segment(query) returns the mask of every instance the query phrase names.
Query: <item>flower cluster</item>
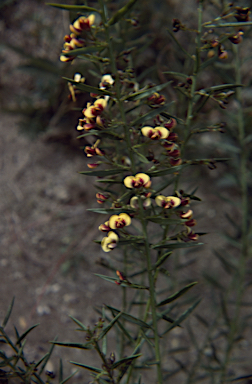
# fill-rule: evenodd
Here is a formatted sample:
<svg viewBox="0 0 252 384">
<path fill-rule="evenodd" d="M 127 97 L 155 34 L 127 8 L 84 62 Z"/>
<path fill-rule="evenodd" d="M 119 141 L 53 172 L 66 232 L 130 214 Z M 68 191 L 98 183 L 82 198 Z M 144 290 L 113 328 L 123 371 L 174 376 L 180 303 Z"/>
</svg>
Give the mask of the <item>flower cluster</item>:
<svg viewBox="0 0 252 384">
<path fill-rule="evenodd" d="M 83 109 L 82 114 L 83 112 L 84 118 L 80 119 L 79 118 L 79 123 L 77 127 L 77 130 L 84 130 L 88 131 L 91 129 L 93 129 L 98 126 L 99 127 L 103 127 L 103 122 L 101 116 L 100 116 L 106 107 L 107 105 L 107 100 L 104 98 L 98 98 L 93 104 L 89 103 L 87 103 L 87 107 Z"/>
<path fill-rule="evenodd" d="M 68 62 L 74 60 L 76 56 L 77 55 L 68 55 L 71 51 L 85 46 L 85 40 L 83 39 L 79 36 L 83 31 L 87 31 L 90 30 L 90 29 L 93 24 L 95 20 L 95 16 L 92 14 L 87 17 L 82 16 L 80 17 L 72 24 L 69 26 L 71 32 L 70 34 L 65 36 L 64 39 L 65 42 L 63 48 L 62 53 L 60 57 L 60 61 L 64 62 Z"/>
<path fill-rule="evenodd" d="M 131 223 L 131 219 L 129 215 L 125 213 L 122 213 L 118 215 L 112 215 L 109 220 L 99 226 L 99 230 L 103 232 L 108 232 L 107 236 L 102 239 L 101 244 L 103 251 L 108 252 L 114 249 L 118 243 L 119 239 L 118 235 L 113 231 L 110 230 L 116 230 L 124 228 L 125 226 L 129 226 Z"/>
<path fill-rule="evenodd" d="M 169 161 L 172 166 L 177 166 L 181 164 L 182 160 L 180 156 L 181 155 L 180 151 L 179 146 L 177 143 L 178 139 L 178 137 L 176 133 L 170 131 L 166 140 L 163 144 L 164 147 L 167 151 L 167 156 L 169 157 Z M 165 124 L 165 127 L 170 127 L 170 130 L 176 125 L 176 123 L 175 119 L 171 119 L 170 123 Z"/>
</svg>

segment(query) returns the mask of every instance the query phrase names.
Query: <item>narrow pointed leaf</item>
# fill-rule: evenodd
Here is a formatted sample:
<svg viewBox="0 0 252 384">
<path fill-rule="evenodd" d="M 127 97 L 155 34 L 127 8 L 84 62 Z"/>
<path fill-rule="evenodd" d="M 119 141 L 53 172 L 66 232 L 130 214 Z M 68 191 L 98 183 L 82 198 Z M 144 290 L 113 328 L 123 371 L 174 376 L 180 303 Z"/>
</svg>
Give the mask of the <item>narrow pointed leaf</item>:
<svg viewBox="0 0 252 384">
<path fill-rule="evenodd" d="M 153 93 L 161 91 L 163 89 L 168 86 L 171 82 L 172 81 L 170 81 L 163 84 L 158 85 L 151 88 L 147 88 L 134 93 L 126 97 L 125 100 L 132 101 L 134 101 L 145 98 L 153 94 Z"/>
<path fill-rule="evenodd" d="M 119 313 L 121 312 L 121 317 L 130 322 L 144 328 L 150 328 L 152 327 L 145 322 L 137 318 L 126 313 L 122 312 L 117 309 L 113 307 L 106 305 L 106 307 L 112 312 Z"/>
<path fill-rule="evenodd" d="M 108 25 L 111 26 L 115 24 L 120 20 L 121 20 L 124 15 L 133 7 L 137 0 L 130 0 L 127 4 L 116 12 L 111 18 L 108 22 Z"/>
<path fill-rule="evenodd" d="M 96 176 L 101 177 L 111 175 L 115 175 L 124 172 L 128 171 L 128 169 L 118 168 L 114 169 L 101 170 L 87 171 L 82 171 L 78 173 L 89 176 Z"/>
<path fill-rule="evenodd" d="M 62 358 L 60 358 L 59 367 L 59 384 L 63 381 L 63 369 Z"/>
<path fill-rule="evenodd" d="M 167 252 L 160 257 L 157 262 L 156 262 L 152 268 L 152 270 L 154 270 L 164 263 L 167 258 L 171 255 L 173 254 L 171 253 L 173 252 L 169 251 Z"/>
<path fill-rule="evenodd" d="M 13 297 L 11 303 L 8 308 L 7 312 L 4 319 L 2 323 L 2 327 L 4 328 L 6 326 L 12 311 L 15 299 L 15 297 Z"/>
<path fill-rule="evenodd" d="M 28 333 L 39 325 L 39 323 L 37 324 L 32 326 L 20 336 L 16 342 L 16 344 L 18 344 L 26 337 Z"/>
<path fill-rule="evenodd" d="M 188 75 L 186 74 L 181 73 L 172 71 L 166 71 L 162 73 L 166 74 L 179 77 L 188 78 Z"/>
<path fill-rule="evenodd" d="M 64 384 L 65 383 L 75 375 L 78 371 L 79 370 L 76 370 L 65 379 L 59 382 L 59 384 Z"/>
<path fill-rule="evenodd" d="M 98 338 L 98 340 L 101 340 L 109 331 L 118 320 L 120 318 L 121 314 L 121 313 L 122 312 L 118 313 L 114 319 L 103 329 Z"/>
<path fill-rule="evenodd" d="M 100 13 L 100 11 L 95 8 L 83 5 L 72 5 L 62 4 L 50 3 L 46 3 L 46 5 L 47 5 L 58 8 L 65 10 L 72 11 L 81 12 L 85 11 L 86 12 L 95 12 Z"/>
<path fill-rule="evenodd" d="M 92 349 L 92 345 L 91 347 L 90 343 L 84 343 L 86 344 L 81 343 L 69 342 L 56 342 L 52 341 L 51 343 L 55 344 L 53 345 L 58 345 L 58 346 L 74 348 L 81 349 Z"/>
<path fill-rule="evenodd" d="M 154 217 L 150 216 L 152 217 L 146 217 L 145 219 L 152 222 L 162 225 L 177 224 L 182 224 L 187 220 L 185 219 L 177 219 L 165 218 L 158 216 L 160 217 Z"/>
<path fill-rule="evenodd" d="M 73 317 L 70 315 L 69 317 L 84 331 L 88 330 L 87 329 L 87 327 L 81 322 L 77 319 Z"/>
<path fill-rule="evenodd" d="M 151 163 L 150 162 L 144 155 L 140 153 L 136 150 L 133 148 L 133 150 L 136 154 L 141 162 L 147 164 Z"/>
<path fill-rule="evenodd" d="M 196 282 L 192 282 L 194 283 L 189 284 L 177 292 L 166 299 L 157 304 L 157 307 L 167 304 L 175 300 L 184 294 L 191 288 L 198 283 Z"/>
<path fill-rule="evenodd" d="M 125 363 L 128 363 L 136 359 L 141 356 L 142 356 L 142 354 L 138 354 L 136 355 L 131 355 L 133 356 L 126 357 L 120 360 L 115 362 L 112 366 L 111 369 L 113 369 L 117 368 L 121 365 Z"/>
<path fill-rule="evenodd" d="M 164 176 L 164 175 L 176 173 L 182 169 L 188 166 L 188 164 L 180 164 L 182 165 L 172 167 L 170 168 L 160 169 L 162 170 L 148 171 L 144 173 L 148 174 L 151 178 L 152 177 Z"/>
<path fill-rule="evenodd" d="M 133 209 L 125 208 L 107 208 L 109 209 L 103 208 L 89 208 L 91 209 L 87 209 L 87 211 L 94 212 L 94 213 L 109 214 L 129 213 L 133 213 L 134 211 Z"/>
<path fill-rule="evenodd" d="M 64 77 L 62 78 L 65 80 L 66 80 L 71 83 L 75 85 L 77 89 L 81 90 L 85 92 L 98 94 L 101 95 L 107 95 L 111 96 L 114 95 L 110 92 L 106 90 L 102 90 L 102 89 L 91 86 L 81 83 L 77 82 L 72 79 L 71 79 Z"/>
<path fill-rule="evenodd" d="M 215 28 L 232 27 L 236 27 L 238 28 L 246 26 L 251 26 L 252 24 L 252 22 L 247 21 L 245 22 L 232 22 L 224 23 L 208 24 L 203 26 L 206 28 Z"/>
<path fill-rule="evenodd" d="M 188 243 L 176 242 L 178 243 L 173 243 L 161 244 L 153 245 L 152 248 L 155 249 L 160 249 L 164 248 L 174 250 L 172 249 L 187 248 L 194 247 L 204 245 L 204 243 L 194 243 L 192 242 Z"/>
<path fill-rule="evenodd" d="M 100 373 L 104 372 L 105 375 L 107 373 L 101 369 L 87 365 L 71 361 L 70 362 L 70 363 L 83 368 L 93 372 L 97 373 L 101 374 Z"/>
<path fill-rule="evenodd" d="M 152 119 L 162 112 L 168 108 L 168 106 L 166 105 L 163 106 L 159 108 L 155 108 L 150 111 L 144 115 L 142 116 L 141 116 L 131 123 L 132 126 L 138 125 L 143 123 L 148 120 Z"/>
<path fill-rule="evenodd" d="M 162 335 L 166 334 L 167 333 L 175 327 L 181 324 L 190 314 L 198 305 L 200 303 L 201 299 L 199 299 L 184 312 L 183 313 Z"/>
</svg>

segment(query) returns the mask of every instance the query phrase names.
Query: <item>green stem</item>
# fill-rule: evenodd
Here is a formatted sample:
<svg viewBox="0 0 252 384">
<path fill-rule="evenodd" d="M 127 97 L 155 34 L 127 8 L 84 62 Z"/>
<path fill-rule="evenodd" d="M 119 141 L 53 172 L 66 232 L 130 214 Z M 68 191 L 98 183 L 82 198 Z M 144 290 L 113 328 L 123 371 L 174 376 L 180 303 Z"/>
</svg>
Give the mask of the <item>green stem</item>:
<svg viewBox="0 0 252 384">
<path fill-rule="evenodd" d="M 242 98 L 241 89 L 239 86 L 236 90 L 236 96 L 239 106 L 237 115 L 238 131 L 238 140 L 240 148 L 240 154 L 239 173 L 240 177 L 239 181 L 241 193 L 242 222 L 241 225 L 241 252 L 235 285 L 237 294 L 236 295 L 235 312 L 231 323 L 227 346 L 221 374 L 221 383 L 225 381 L 227 368 L 230 362 L 230 357 L 234 344 L 237 333 L 239 329 L 239 323 L 241 304 L 245 289 L 244 285 L 246 270 L 246 262 L 248 254 L 248 196 L 247 173 L 247 155 L 245 139 L 245 131 L 242 104 Z M 235 70 L 236 84 L 241 84 L 241 71 L 240 69 L 241 65 L 239 57 L 239 53 L 238 46 L 234 46 L 235 60 Z"/>
<path fill-rule="evenodd" d="M 156 307 L 156 296 L 154 280 L 155 278 L 153 275 L 151 260 L 150 249 L 148 238 L 147 227 L 146 221 L 144 215 L 144 210 L 142 201 L 140 197 L 138 199 L 140 210 L 140 218 L 142 226 L 143 234 L 145 241 L 145 247 L 147 267 L 148 276 L 149 284 L 150 304 L 152 313 L 152 318 L 154 334 L 155 346 L 155 355 L 156 359 L 157 369 L 158 384 L 160 384 L 164 381 L 162 379 L 161 362 L 161 358 L 159 344 L 159 339 L 157 322 Z"/>
<path fill-rule="evenodd" d="M 160 353 L 159 348 L 159 339 L 157 325 L 156 307 L 155 292 L 154 279 L 152 274 L 152 270 L 149 244 L 146 224 L 144 216 L 144 212 L 141 198 L 139 196 L 139 203 L 141 215 L 141 222 L 142 226 L 143 234 L 145 238 L 145 246 L 146 258 L 148 274 L 149 281 L 150 299 L 151 308 L 155 342 L 155 353 L 157 364 L 157 370 L 158 384 L 162 384 L 161 361 Z M 125 141 L 128 149 L 129 155 L 131 161 L 132 173 L 135 174 L 136 168 L 134 158 L 134 154 L 132 150 L 132 146 L 130 138 L 130 131 L 127 125 L 123 102 L 121 101 L 119 77 L 116 65 L 112 43 L 109 32 L 109 27 L 106 23 L 105 12 L 103 12 L 102 16 L 104 24 L 106 37 L 108 44 L 110 60 L 113 74 L 115 78 L 116 97 L 123 123 L 124 133 L 125 137 Z"/>
<path fill-rule="evenodd" d="M 202 18 L 203 6 L 203 2 L 204 1 L 200 0 L 198 10 L 198 28 L 196 40 L 196 53 L 194 63 L 193 75 L 191 76 L 192 80 L 190 96 L 188 103 L 187 114 L 185 126 L 185 132 L 182 145 L 181 146 L 181 157 L 183 160 L 186 145 L 188 141 L 191 136 L 190 128 L 193 117 L 193 111 L 195 95 L 197 79 L 197 76 L 200 69 L 201 64 L 200 59 L 201 35 L 202 31 Z M 180 171 L 176 179 L 175 184 L 175 188 L 174 186 L 175 191 L 178 190 L 178 186 L 182 171 Z"/>
</svg>

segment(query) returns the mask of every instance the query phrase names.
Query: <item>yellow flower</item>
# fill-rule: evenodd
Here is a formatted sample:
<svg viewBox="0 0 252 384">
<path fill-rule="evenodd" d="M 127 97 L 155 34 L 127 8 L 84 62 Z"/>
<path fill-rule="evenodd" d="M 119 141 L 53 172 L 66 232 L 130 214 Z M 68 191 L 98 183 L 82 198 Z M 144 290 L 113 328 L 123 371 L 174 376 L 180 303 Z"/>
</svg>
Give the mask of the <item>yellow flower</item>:
<svg viewBox="0 0 252 384">
<path fill-rule="evenodd" d="M 149 188 L 151 185 L 150 177 L 147 175 L 143 173 L 139 173 L 134 176 L 127 176 L 124 180 L 124 185 L 128 188 L 138 188 L 142 187 Z"/>
<path fill-rule="evenodd" d="M 84 30 L 89 30 L 94 23 L 95 19 L 95 15 L 92 14 L 87 17 L 87 18 L 83 16 L 79 17 L 74 23 L 70 25 L 70 31 L 78 35 Z"/>
<path fill-rule="evenodd" d="M 168 196 L 166 197 L 162 195 L 158 195 L 155 199 L 156 204 L 161 207 L 166 208 L 164 209 L 174 208 L 180 205 L 181 204 L 181 200 L 177 197 L 172 196 Z"/>
<path fill-rule="evenodd" d="M 106 89 L 108 87 L 113 85 L 114 84 L 114 80 L 110 74 L 107 74 L 102 76 L 101 81 L 99 85 L 100 89 Z"/>
<path fill-rule="evenodd" d="M 104 252 L 109 252 L 115 248 L 119 239 L 118 235 L 115 232 L 111 231 L 108 234 L 108 236 L 103 238 L 101 242 L 101 246 Z"/>
<path fill-rule="evenodd" d="M 89 105 L 91 104 L 89 102 L 86 109 L 84 112 L 85 117 L 89 119 L 91 119 L 101 114 L 106 107 L 107 105 L 107 101 L 104 99 L 100 98 L 96 100 L 93 105 Z"/>
<path fill-rule="evenodd" d="M 160 126 L 153 128 L 148 126 L 141 128 L 141 131 L 144 136 L 149 138 L 153 140 L 164 139 L 166 139 L 169 135 L 169 130 L 164 127 Z"/>
<path fill-rule="evenodd" d="M 131 219 L 129 215 L 125 213 L 122 213 L 118 215 L 112 215 L 109 220 L 109 225 L 111 229 L 115 229 L 122 228 L 125 226 L 129 226 L 131 223 Z"/>
</svg>

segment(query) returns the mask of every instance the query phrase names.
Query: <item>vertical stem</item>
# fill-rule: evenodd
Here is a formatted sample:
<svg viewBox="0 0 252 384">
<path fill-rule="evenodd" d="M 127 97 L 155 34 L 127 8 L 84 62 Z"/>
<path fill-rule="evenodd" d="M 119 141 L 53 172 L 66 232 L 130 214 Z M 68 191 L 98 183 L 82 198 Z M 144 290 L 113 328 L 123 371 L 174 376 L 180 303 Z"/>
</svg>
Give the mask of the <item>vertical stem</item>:
<svg viewBox="0 0 252 384">
<path fill-rule="evenodd" d="M 200 69 L 200 48 L 201 44 L 202 22 L 203 2 L 204 1 L 200 0 L 198 10 L 198 27 L 196 41 L 196 50 L 193 73 L 192 78 L 192 82 L 190 96 L 188 103 L 187 114 L 185 126 L 185 131 L 182 145 L 181 146 L 181 154 L 182 160 L 184 155 L 185 147 L 191 135 L 190 128 L 193 115 L 194 98 L 195 94 L 197 80 L 197 76 Z M 183 171 L 180 171 L 176 179 L 175 184 L 175 188 L 174 186 L 175 192 L 178 188 L 179 180 Z"/>
<path fill-rule="evenodd" d="M 148 238 L 147 228 L 146 221 L 144 217 L 144 213 L 143 204 L 141 199 L 139 196 L 138 200 L 140 208 L 140 218 L 142 226 L 143 233 L 145 240 L 145 247 L 147 267 L 148 276 L 149 284 L 150 304 L 152 313 L 153 328 L 154 332 L 155 350 L 155 355 L 156 359 L 157 369 L 158 384 L 162 384 L 161 358 L 159 344 L 159 339 L 157 323 L 156 308 L 156 294 L 155 289 L 154 278 L 152 270 L 151 260 L 150 249 Z"/>
<path fill-rule="evenodd" d="M 150 304 L 152 312 L 152 317 L 154 334 L 155 344 L 155 353 L 157 370 L 157 374 L 158 384 L 162 384 L 161 359 L 159 347 L 159 340 L 157 324 L 156 307 L 155 291 L 154 278 L 152 273 L 152 269 L 150 253 L 150 249 L 148 240 L 148 236 L 146 222 L 144 216 L 143 202 L 139 196 L 139 202 L 141 218 L 142 229 L 145 240 L 145 249 L 147 268 L 148 272 L 150 299 Z M 105 11 L 103 11 L 102 16 L 103 22 L 104 24 L 106 37 L 108 44 L 110 60 L 113 74 L 115 78 L 116 96 L 123 123 L 125 139 L 129 153 L 130 159 L 131 161 L 132 173 L 135 174 L 136 170 L 134 155 L 132 148 L 130 137 L 130 132 L 126 120 L 123 103 L 122 104 L 120 93 L 120 88 L 119 77 L 114 56 L 113 48 L 112 43 L 109 32 L 109 27 L 106 22 Z"/>
<path fill-rule="evenodd" d="M 237 114 L 238 132 L 238 139 L 240 150 L 239 175 L 240 176 L 239 180 L 241 195 L 242 218 L 241 229 L 241 252 L 239 261 L 239 265 L 235 282 L 236 295 L 235 312 L 231 323 L 227 346 L 221 374 L 221 383 L 225 382 L 226 372 L 230 361 L 230 357 L 234 344 L 236 335 L 239 327 L 239 323 L 241 304 L 244 292 L 244 285 L 246 269 L 246 261 L 248 253 L 248 196 L 247 173 L 247 154 L 245 140 L 245 131 L 242 104 L 242 98 L 241 89 L 239 86 L 236 90 L 236 97 L 239 105 Z M 241 65 L 239 57 L 239 53 L 238 46 L 234 46 L 235 60 L 235 76 L 236 84 L 241 84 L 241 71 L 240 69 Z"/>
</svg>

